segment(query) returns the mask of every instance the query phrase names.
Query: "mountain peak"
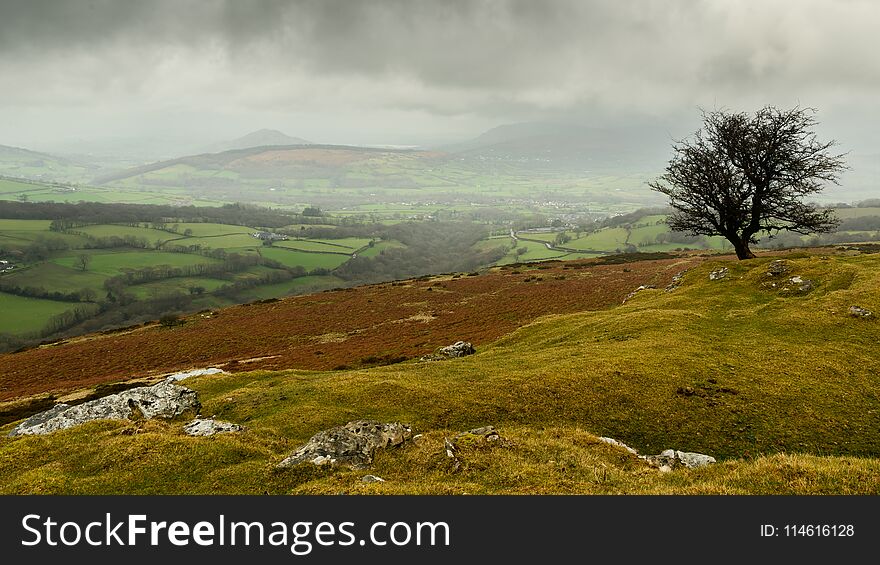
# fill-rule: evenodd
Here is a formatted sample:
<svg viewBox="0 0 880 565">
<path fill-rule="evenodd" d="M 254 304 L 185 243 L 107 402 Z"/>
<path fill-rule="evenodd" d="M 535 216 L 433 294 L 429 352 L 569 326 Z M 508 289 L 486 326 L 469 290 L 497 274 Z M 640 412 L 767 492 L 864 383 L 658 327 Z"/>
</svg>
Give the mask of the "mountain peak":
<svg viewBox="0 0 880 565">
<path fill-rule="evenodd" d="M 208 152 L 217 152 L 254 147 L 267 146 L 304 145 L 309 145 L 313 143 L 301 138 L 289 136 L 278 130 L 265 128 L 254 131 L 235 139 L 218 143 L 213 145 L 208 148 Z"/>
</svg>

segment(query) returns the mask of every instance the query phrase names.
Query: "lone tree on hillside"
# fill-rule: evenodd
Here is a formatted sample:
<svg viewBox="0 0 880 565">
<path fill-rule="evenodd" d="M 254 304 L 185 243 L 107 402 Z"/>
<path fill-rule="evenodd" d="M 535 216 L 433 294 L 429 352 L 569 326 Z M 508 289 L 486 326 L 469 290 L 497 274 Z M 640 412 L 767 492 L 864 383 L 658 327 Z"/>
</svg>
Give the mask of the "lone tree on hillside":
<svg viewBox="0 0 880 565">
<path fill-rule="evenodd" d="M 784 111 L 768 105 L 753 115 L 718 110 L 703 113 L 703 127 L 692 139 L 677 142 L 673 145 L 674 155 L 662 176 L 649 184 L 652 189 L 667 195 L 674 212 L 667 221 L 671 230 L 689 232 L 693 235 L 722 236 L 731 242 L 739 259 L 754 258 L 750 245 L 757 242 L 757 234 L 765 232 L 771 237 L 783 229 L 803 234 L 832 232 L 839 222 L 830 210 L 821 210 L 802 201 L 807 196 L 821 192 L 826 182 L 837 184 L 838 175 L 845 167 L 843 155 L 831 153 L 836 141 L 819 142 L 812 130 L 817 123 L 813 116 L 816 110 L 799 108 Z"/>
<path fill-rule="evenodd" d="M 85 254 L 79 254 L 74 260 L 74 266 L 80 270 L 85 271 L 87 270 L 92 258 L 91 255 Z"/>
</svg>

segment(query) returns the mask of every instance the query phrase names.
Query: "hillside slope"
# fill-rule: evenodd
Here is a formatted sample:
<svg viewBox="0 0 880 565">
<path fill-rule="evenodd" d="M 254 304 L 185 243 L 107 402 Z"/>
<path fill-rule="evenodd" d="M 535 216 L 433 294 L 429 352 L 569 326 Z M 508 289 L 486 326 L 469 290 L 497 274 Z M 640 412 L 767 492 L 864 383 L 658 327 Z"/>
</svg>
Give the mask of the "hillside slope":
<svg viewBox="0 0 880 565">
<path fill-rule="evenodd" d="M 787 255 L 784 275 L 769 275 L 770 257 L 737 263 L 711 261 L 692 267 L 674 290 L 647 289 L 614 308 L 544 317 L 461 359 L 329 372 L 257 371 L 199 377 L 186 383 L 202 395 L 202 413 L 246 425 L 243 434 L 193 439 L 182 434 L 179 422 L 99 422 L 47 436 L 0 440 L 0 489 L 4 492 L 245 492 L 249 493 L 354 492 L 474 493 L 485 492 L 680 493 L 880 493 L 880 378 L 873 367 L 880 353 L 876 320 L 850 316 L 850 305 L 880 311 L 880 255 L 805 255 Z M 361 472 L 307 466 L 275 471 L 275 465 L 318 430 L 361 418 L 409 422 L 422 438 L 401 448 L 381 451 L 371 471 L 388 480 L 380 484 L 360 483 Z M 646 454 L 669 448 L 713 454 L 721 463 L 707 468 L 660 473 L 623 451 L 599 442 L 593 434 L 618 438 Z M 455 468 L 443 453 L 443 438 L 461 430 L 492 423 L 510 443 L 490 449 L 473 446 L 462 450 L 463 467 Z M 811 280 L 814 288 L 802 293 L 789 277 Z M 709 272 L 724 266 L 730 269 L 725 279 L 709 280 Z"/>
</svg>

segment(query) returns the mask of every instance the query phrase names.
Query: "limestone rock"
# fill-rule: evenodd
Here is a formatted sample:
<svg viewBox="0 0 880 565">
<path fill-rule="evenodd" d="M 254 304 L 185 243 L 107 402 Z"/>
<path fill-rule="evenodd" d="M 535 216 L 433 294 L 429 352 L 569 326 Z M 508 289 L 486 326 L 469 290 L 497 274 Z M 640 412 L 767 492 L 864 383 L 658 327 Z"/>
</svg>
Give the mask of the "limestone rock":
<svg viewBox="0 0 880 565">
<path fill-rule="evenodd" d="M 474 346 L 470 342 L 458 341 L 451 345 L 439 348 L 436 353 L 424 356 L 419 360 L 424 361 L 430 361 L 443 360 L 462 357 L 476 353 Z"/>
<path fill-rule="evenodd" d="M 782 260 L 774 260 L 769 264 L 767 272 L 767 276 L 773 277 L 782 275 L 788 272 L 789 269 L 786 261 Z"/>
<path fill-rule="evenodd" d="M 692 452 L 684 452 L 671 449 L 666 449 L 658 455 L 639 456 L 653 466 L 657 467 L 662 472 L 668 472 L 680 467 L 684 467 L 690 469 L 702 467 L 716 463 L 716 459 L 708 455 Z"/>
<path fill-rule="evenodd" d="M 382 478 L 378 476 L 370 474 L 363 476 L 361 479 L 362 482 L 366 483 L 387 482 Z"/>
<path fill-rule="evenodd" d="M 721 280 L 727 277 L 729 273 L 729 269 L 726 267 L 722 267 L 724 268 L 717 269 L 710 272 L 709 277 L 710 281 L 714 281 Z"/>
<path fill-rule="evenodd" d="M 495 427 L 490 425 L 469 430 L 455 435 L 452 439 L 448 438 L 444 438 L 444 443 L 446 456 L 453 460 L 453 470 L 457 471 L 461 468 L 462 464 L 459 453 L 459 448 L 463 446 L 488 448 L 496 446 L 505 446 L 509 444 L 498 432 Z"/>
<path fill-rule="evenodd" d="M 873 312 L 867 309 L 857 306 L 852 306 L 849 308 L 849 312 L 852 316 L 865 319 L 872 318 L 873 316 Z"/>
<path fill-rule="evenodd" d="M 59 404 L 47 411 L 34 415 L 17 426 L 9 433 L 10 437 L 25 435 L 41 435 L 73 427 L 90 421 L 106 419 L 115 420 L 123 420 L 139 417 L 149 419 L 157 417 L 172 418 L 180 415 L 187 411 L 199 412 L 201 405 L 196 391 L 164 381 L 149 387 L 139 387 L 74 406 Z"/>
<path fill-rule="evenodd" d="M 613 438 L 603 436 L 598 438 L 599 440 L 603 442 L 614 446 L 623 448 L 625 450 L 634 455 L 638 455 L 637 451 L 624 443 L 620 441 Z"/>
<path fill-rule="evenodd" d="M 814 282 L 809 279 L 804 279 L 799 276 L 791 276 L 788 281 L 789 285 L 793 285 L 794 289 L 799 292 L 806 293 L 811 291 L 814 287 Z"/>
<path fill-rule="evenodd" d="M 618 440 L 608 437 L 599 437 L 598 439 L 605 443 L 622 448 L 663 472 L 669 472 L 681 467 L 690 469 L 702 467 L 716 463 L 716 459 L 708 455 L 692 452 L 685 452 L 677 450 L 669 449 L 663 451 L 657 455 L 639 455 L 637 451 Z"/>
<path fill-rule="evenodd" d="M 164 379 L 168 382 L 177 382 L 191 377 L 224 373 L 226 372 L 218 368 L 205 368 L 203 369 L 196 369 L 188 371 L 180 372 L 169 375 Z"/>
<path fill-rule="evenodd" d="M 366 467 L 372 462 L 375 449 L 401 445 L 412 436 L 411 428 L 407 425 L 396 422 L 384 423 L 368 420 L 358 420 L 319 432 L 310 438 L 308 442 L 278 464 L 277 468 L 285 468 L 304 463 L 311 463 L 317 465 L 345 465 L 356 469 Z"/>
<path fill-rule="evenodd" d="M 470 342 L 458 341 L 453 344 L 439 349 L 438 353 L 443 356 L 450 358 L 455 358 L 462 357 L 476 353 L 476 350 Z"/>
<path fill-rule="evenodd" d="M 689 269 L 684 269 L 686 270 L 681 271 L 672 277 L 672 279 L 670 283 L 665 289 L 666 292 L 670 292 L 678 288 L 681 284 L 685 275 Z"/>
<path fill-rule="evenodd" d="M 197 418 L 185 425 L 183 429 L 186 434 L 192 436 L 199 436 L 203 437 L 210 436 L 220 433 L 231 433 L 243 431 L 243 427 L 234 423 L 210 419 L 199 419 Z"/>
</svg>

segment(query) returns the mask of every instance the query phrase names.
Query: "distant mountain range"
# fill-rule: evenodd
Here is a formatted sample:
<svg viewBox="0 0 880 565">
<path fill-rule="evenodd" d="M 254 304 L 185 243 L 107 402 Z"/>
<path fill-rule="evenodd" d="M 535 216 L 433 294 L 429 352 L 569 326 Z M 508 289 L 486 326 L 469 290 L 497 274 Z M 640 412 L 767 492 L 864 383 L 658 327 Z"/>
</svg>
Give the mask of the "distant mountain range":
<svg viewBox="0 0 880 565">
<path fill-rule="evenodd" d="M 666 129 L 658 126 L 649 126 L 614 128 L 597 128 L 562 122 L 529 122 L 498 126 L 469 141 L 443 147 L 443 150 L 467 158 L 515 164 L 542 169 L 607 169 L 660 170 L 669 156 L 672 136 Z"/>
<path fill-rule="evenodd" d="M 310 145 L 313 143 L 301 138 L 289 136 L 280 131 L 272 129 L 260 129 L 235 139 L 217 143 L 205 147 L 204 153 L 217 153 L 225 151 L 250 148 L 252 147 L 275 146 Z"/>
</svg>

